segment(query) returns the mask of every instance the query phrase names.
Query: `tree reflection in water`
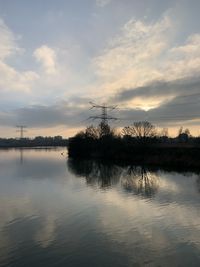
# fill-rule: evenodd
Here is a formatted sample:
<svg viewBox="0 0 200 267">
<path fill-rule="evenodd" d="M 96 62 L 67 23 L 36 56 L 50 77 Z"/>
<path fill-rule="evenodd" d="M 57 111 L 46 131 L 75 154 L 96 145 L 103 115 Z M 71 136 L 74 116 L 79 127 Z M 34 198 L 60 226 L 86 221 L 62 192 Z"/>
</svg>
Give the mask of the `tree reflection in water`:
<svg viewBox="0 0 200 267">
<path fill-rule="evenodd" d="M 24 149 L 22 148 L 19 149 L 20 155 L 20 164 L 22 165 L 24 162 L 24 153 L 23 155 Z"/>
<path fill-rule="evenodd" d="M 87 184 L 91 186 L 97 186 L 102 189 L 108 188 L 120 183 L 124 189 L 128 192 L 133 192 L 131 193 L 137 194 L 148 197 L 152 197 L 157 191 L 159 186 L 159 180 L 157 175 L 153 172 L 148 171 L 144 166 L 140 167 L 141 166 L 134 166 L 122 167 L 114 164 L 90 160 L 79 160 L 69 159 L 68 164 L 69 170 L 77 176 L 85 177 Z"/>
<path fill-rule="evenodd" d="M 197 189 L 200 194 L 200 173 L 196 181 L 197 185 Z"/>
<path fill-rule="evenodd" d="M 88 160 L 77 160 L 69 159 L 68 164 L 69 170 L 77 176 L 80 176 L 85 177 L 87 184 L 93 186 L 97 186 L 100 188 L 105 189 L 111 187 L 119 182 L 120 176 L 122 170 L 119 166 L 108 163 L 103 163 L 98 161 Z"/>
<path fill-rule="evenodd" d="M 133 192 L 134 194 L 138 194 L 146 197 L 150 197 L 154 196 L 157 191 L 159 187 L 159 178 L 155 172 L 151 172 L 146 168 L 143 166 L 129 166 L 125 171 L 121 181 L 123 188 L 128 192 Z"/>
</svg>

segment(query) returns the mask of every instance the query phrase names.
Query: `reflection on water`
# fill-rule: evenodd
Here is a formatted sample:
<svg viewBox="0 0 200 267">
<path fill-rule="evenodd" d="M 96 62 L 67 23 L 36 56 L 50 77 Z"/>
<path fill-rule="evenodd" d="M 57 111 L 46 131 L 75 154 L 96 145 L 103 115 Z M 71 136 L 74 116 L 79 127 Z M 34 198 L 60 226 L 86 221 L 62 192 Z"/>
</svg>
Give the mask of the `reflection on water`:
<svg viewBox="0 0 200 267">
<path fill-rule="evenodd" d="M 122 166 L 102 162 L 66 160 L 62 154 L 64 149 L 44 150 L 26 149 L 22 150 L 0 150 L 0 266 L 82 266 L 193 266 L 200 266 L 200 177 L 198 173 L 154 170 L 141 166 Z"/>
<path fill-rule="evenodd" d="M 96 185 L 103 189 L 104 188 L 105 189 L 110 187 L 118 183 L 119 182 L 122 170 L 120 167 L 108 163 L 104 163 L 96 161 L 88 160 L 74 160 L 70 159 L 69 161 L 68 159 L 68 166 L 69 170 L 77 176 L 84 176 L 88 185 Z"/>
<path fill-rule="evenodd" d="M 122 186 L 127 192 L 131 192 L 142 195 L 142 196 L 151 197 L 157 192 L 159 185 L 159 178 L 154 171 L 154 173 L 148 170 L 148 168 L 144 166 L 134 166 L 122 167 L 112 164 L 108 162 L 104 162 L 88 160 L 75 160 L 69 159 L 68 164 L 69 170 L 77 176 L 84 176 L 88 185 L 95 185 L 100 188 L 105 189 L 117 184 L 120 182 Z"/>
<path fill-rule="evenodd" d="M 23 152 L 24 149 L 23 148 L 19 148 L 20 156 L 20 164 L 23 164 L 24 159 Z"/>
<path fill-rule="evenodd" d="M 142 195 L 143 196 L 150 197 L 154 196 L 157 191 L 159 187 L 159 178 L 157 174 L 149 171 L 148 169 L 143 166 L 130 166 L 122 179 L 122 184 L 125 189 L 129 192 L 133 192 L 133 193 Z"/>
<path fill-rule="evenodd" d="M 197 182 L 197 188 L 200 194 L 200 174 L 199 176 L 196 182 Z"/>
</svg>

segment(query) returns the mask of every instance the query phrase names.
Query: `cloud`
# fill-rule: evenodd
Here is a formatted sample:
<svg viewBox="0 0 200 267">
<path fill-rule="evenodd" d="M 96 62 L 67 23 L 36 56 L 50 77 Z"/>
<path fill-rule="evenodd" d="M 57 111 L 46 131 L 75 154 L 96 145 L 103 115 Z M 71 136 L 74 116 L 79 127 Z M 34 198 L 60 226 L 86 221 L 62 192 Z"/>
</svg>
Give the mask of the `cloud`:
<svg viewBox="0 0 200 267">
<path fill-rule="evenodd" d="M 54 50 L 46 45 L 44 45 L 38 48 L 34 51 L 34 56 L 38 62 L 42 64 L 43 70 L 48 74 L 54 74 L 56 71 L 56 54 Z"/>
<path fill-rule="evenodd" d="M 83 125 L 83 121 L 87 119 L 90 115 L 89 108 L 89 104 L 84 106 L 81 98 L 80 100 L 80 104 L 78 104 L 78 99 L 76 100 L 59 102 L 53 105 L 34 105 L 16 109 L 5 112 L 0 112 L 0 125 L 11 126 L 22 123 L 30 127 L 36 127 L 40 128 L 60 126 L 64 125 L 67 127 L 75 127 Z M 87 98 L 84 102 L 88 103 Z M 73 104 L 73 101 L 75 101 L 76 105 Z"/>
<path fill-rule="evenodd" d="M 112 115 L 118 117 L 117 126 L 120 127 L 131 124 L 135 121 L 148 120 L 161 126 L 177 126 L 182 124 L 189 125 L 197 125 L 200 121 L 199 109 L 200 107 L 200 95 L 199 91 L 200 85 L 200 78 L 195 76 L 171 81 L 155 81 L 141 87 L 135 88 L 123 89 L 108 102 L 118 104 L 119 108 L 114 111 Z M 18 124 L 26 124 L 29 128 L 36 127 L 42 129 L 52 127 L 66 127 L 66 129 L 82 127 L 92 123 L 97 124 L 98 122 L 87 121 L 87 118 L 93 115 L 98 115 L 100 111 L 96 110 L 90 111 L 88 102 L 92 99 L 77 97 L 73 97 L 66 101 L 62 101 L 52 105 L 34 105 L 5 112 L 0 112 L 0 124 L 6 126 L 12 126 Z M 145 100 L 146 105 L 146 109 L 139 104 Z M 152 106 L 153 101 L 157 101 L 156 105 Z"/>
<path fill-rule="evenodd" d="M 12 32 L 6 25 L 2 19 L 0 19 L 0 40 L 1 38 L 0 46 L 0 60 L 2 60 L 20 51 L 20 49 L 17 45 L 16 42 L 16 38 L 14 34 Z"/>
<path fill-rule="evenodd" d="M 34 71 L 30 69 L 23 71 L 10 62 L 22 52 L 17 43 L 18 38 L 0 19 L 0 35 L 1 39 L 0 50 L 0 86 L 1 106 L 0 121 L 2 125 L 15 125 L 19 122 L 36 127 L 52 127 L 60 125 L 67 125 L 74 128 L 84 123 L 80 123 L 90 115 L 87 110 L 88 96 L 99 103 L 111 101 L 117 103 L 123 110 L 116 116 L 133 120 L 139 120 L 151 117 L 155 119 L 157 113 L 161 116 L 169 116 L 169 123 L 173 116 L 182 114 L 182 119 L 186 120 L 190 117 L 196 121 L 198 105 L 187 103 L 198 100 L 198 96 L 185 97 L 181 96 L 198 93 L 199 88 L 200 56 L 200 34 L 196 33 L 189 36 L 182 43 L 174 40 L 176 33 L 175 23 L 168 11 L 158 21 L 136 20 L 132 19 L 126 22 L 118 33 L 107 41 L 104 49 L 97 54 L 92 60 L 91 65 L 87 66 L 89 57 L 84 56 L 74 48 L 57 46 L 46 43 L 42 45 L 38 44 L 31 53 L 38 64 Z M 85 98 L 77 99 L 76 95 L 85 96 Z M 186 111 L 181 110 L 185 104 Z M 97 1 L 101 4 L 105 1 Z M 17 60 L 22 60 L 19 56 Z M 12 110 L 8 110 L 12 105 Z M 15 108 L 20 106 L 23 108 Z"/>
<path fill-rule="evenodd" d="M 68 78 L 69 71 L 65 63 L 64 65 L 65 58 L 60 50 L 52 49 L 47 45 L 43 45 L 36 48 L 33 54 L 35 58 L 40 64 L 41 67 L 34 70 L 29 69 L 25 70 L 17 67 L 19 63 L 23 63 L 23 59 L 29 56 L 26 51 L 17 45 L 18 38 L 6 25 L 2 19 L 0 19 L 0 36 L 1 40 L 0 49 L 0 98 L 1 106 L 4 110 L 9 108 L 9 106 L 16 107 L 22 105 L 27 105 L 27 100 L 31 106 L 34 103 L 44 103 L 44 99 L 50 101 L 55 100 L 55 95 L 60 98 L 66 91 L 66 82 Z M 58 62 L 57 51 L 58 50 L 60 51 L 60 62 Z"/>
<path fill-rule="evenodd" d="M 180 47 L 175 47 L 171 49 L 171 52 L 181 54 L 185 56 L 195 56 L 195 55 L 199 56 L 200 54 L 200 46 L 199 48 L 200 40 L 200 34 L 194 34 L 190 36 L 189 36 L 185 44 L 186 45 L 178 46 Z"/>
<path fill-rule="evenodd" d="M 103 7 L 109 4 L 112 0 L 96 0 L 96 5 L 100 7 Z"/>
<path fill-rule="evenodd" d="M 16 39 L 17 39 L 14 34 L 6 25 L 2 19 L 0 19 L 0 37 L 1 41 L 0 46 L 0 93 L 6 92 L 14 92 L 16 91 L 29 92 L 34 81 L 38 79 L 38 74 L 33 71 L 19 71 L 15 69 L 15 68 L 8 64 L 6 60 L 17 54 L 23 50 L 17 46 Z M 1 95 L 1 99 L 5 96 Z"/>
<path fill-rule="evenodd" d="M 107 91 L 112 92 L 121 87 L 139 86 L 150 80 L 163 77 L 163 74 L 155 66 L 164 54 L 166 50 L 169 46 L 171 29 L 172 29 L 170 18 L 165 15 L 160 21 L 150 24 L 140 21 L 131 20 L 126 23 L 119 34 L 114 38 L 112 38 L 104 52 L 93 60 L 94 67 L 95 67 L 97 76 L 99 77 Z"/>
<path fill-rule="evenodd" d="M 132 100 L 139 97 L 145 99 L 149 98 L 164 97 L 165 99 L 164 103 L 168 102 L 168 97 L 172 98 L 181 97 L 189 95 L 194 95 L 199 93 L 200 81 L 200 80 L 199 76 L 190 76 L 192 77 L 188 77 L 180 79 L 170 81 L 164 80 L 156 80 L 146 84 L 144 86 L 127 89 L 121 89 L 121 91 L 117 93 L 113 100 L 114 101 L 120 102 L 124 102 Z"/>
<path fill-rule="evenodd" d="M 174 23 L 168 11 L 160 20 L 150 23 L 138 20 L 131 20 L 126 23 L 119 34 L 112 38 L 102 53 L 92 61 L 98 79 L 99 91 L 98 97 L 104 95 L 103 99 L 116 103 L 122 108 L 118 117 L 127 118 L 127 124 L 134 120 L 148 119 L 163 126 L 183 124 L 197 125 L 200 121 L 199 110 L 200 106 L 199 102 L 200 98 L 199 92 L 200 84 L 199 73 L 200 75 L 200 34 L 196 33 L 191 35 L 180 45 L 175 42 L 176 30 Z"/>
<path fill-rule="evenodd" d="M 193 76 L 189 77 L 170 81 L 154 81 L 144 86 L 133 88 L 127 89 L 123 89 L 118 93 L 115 96 L 112 100 L 115 103 L 120 103 L 121 105 L 126 107 L 126 118 L 132 119 L 131 118 L 135 119 L 135 109 L 140 109 L 140 115 L 143 108 L 144 110 L 144 106 L 140 106 L 145 100 L 145 105 L 150 107 L 144 114 L 143 118 L 163 125 L 172 124 L 191 122 L 191 123 L 195 124 L 199 123 L 200 119 L 199 111 L 200 105 L 200 94 L 199 90 L 200 86 L 200 80 L 199 76 Z M 156 105 L 151 107 L 155 102 L 157 101 Z"/>
<path fill-rule="evenodd" d="M 164 62 L 162 71 L 165 72 L 167 77 L 170 77 L 167 79 L 175 79 L 187 76 L 196 75 L 194 74 L 199 75 L 200 69 L 200 34 L 191 34 L 187 39 L 184 45 L 173 47 L 168 51 L 168 57 L 166 61 Z"/>
<path fill-rule="evenodd" d="M 11 91 L 11 92 L 15 91 L 19 91 L 26 92 L 26 93 L 30 92 L 33 82 L 37 80 L 39 76 L 38 75 L 38 74 L 32 71 L 24 71 L 20 72 L 16 70 L 12 67 L 5 63 L 1 61 L 0 62 L 0 89 L 1 93 L 3 92 L 7 92 Z"/>
</svg>

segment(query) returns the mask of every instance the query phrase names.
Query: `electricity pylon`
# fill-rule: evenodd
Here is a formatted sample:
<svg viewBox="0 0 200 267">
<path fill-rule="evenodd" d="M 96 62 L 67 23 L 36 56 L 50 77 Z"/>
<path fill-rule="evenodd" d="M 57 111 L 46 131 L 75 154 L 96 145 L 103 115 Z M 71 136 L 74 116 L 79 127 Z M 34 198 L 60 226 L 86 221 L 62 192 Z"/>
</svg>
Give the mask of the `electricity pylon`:
<svg viewBox="0 0 200 267">
<path fill-rule="evenodd" d="M 28 127 L 24 125 L 17 125 L 16 127 L 20 129 L 16 131 L 19 132 L 20 132 L 20 139 L 23 139 L 24 137 L 24 133 L 26 130 L 24 129 Z"/>
<path fill-rule="evenodd" d="M 89 119 L 94 119 L 92 120 L 99 119 L 100 119 L 102 124 L 108 124 L 108 121 L 111 120 L 116 120 L 119 118 L 108 116 L 108 110 L 113 110 L 117 108 L 117 106 L 108 106 L 104 104 L 103 105 L 99 105 L 92 102 L 88 102 L 93 106 L 89 109 L 97 108 L 101 109 L 101 114 L 97 116 L 90 116 Z"/>
<path fill-rule="evenodd" d="M 101 128 L 103 136 L 104 134 L 105 136 L 107 132 L 108 133 L 110 129 L 108 122 L 110 120 L 118 120 L 118 118 L 114 117 L 108 116 L 108 110 L 113 110 L 117 108 L 117 106 L 108 106 L 104 104 L 100 105 L 96 104 L 92 102 L 88 102 L 92 105 L 91 109 L 95 108 L 97 109 L 101 109 L 101 114 L 96 116 L 91 116 L 87 119 L 91 119 L 96 120 L 96 119 L 100 120 L 100 124 L 99 124 Z"/>
</svg>

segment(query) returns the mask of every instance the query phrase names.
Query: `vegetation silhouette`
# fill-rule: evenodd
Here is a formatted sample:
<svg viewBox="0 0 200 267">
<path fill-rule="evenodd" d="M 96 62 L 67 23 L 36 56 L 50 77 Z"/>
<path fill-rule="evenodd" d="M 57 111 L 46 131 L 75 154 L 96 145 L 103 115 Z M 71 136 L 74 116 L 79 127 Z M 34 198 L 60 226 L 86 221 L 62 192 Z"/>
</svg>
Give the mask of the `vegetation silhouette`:
<svg viewBox="0 0 200 267">
<path fill-rule="evenodd" d="M 190 133 L 189 129 L 180 129 L 177 136 L 173 138 L 168 136 L 168 131 L 165 127 L 163 130 L 159 131 L 154 125 L 147 121 L 142 121 L 138 122 L 135 122 L 131 125 L 125 127 L 118 133 L 108 125 L 104 125 L 104 129 L 100 123 L 96 128 L 92 125 L 86 128 L 85 130 L 78 133 L 73 137 L 69 139 L 68 151 L 69 157 L 74 158 L 101 159 L 126 161 L 130 161 L 136 164 L 172 166 L 177 166 L 194 167 L 199 168 L 200 164 L 200 137 L 193 137 Z"/>
<path fill-rule="evenodd" d="M 151 122 L 145 121 L 140 121 L 138 122 L 134 122 L 133 125 L 124 127 L 122 131 L 123 136 L 127 137 L 136 138 L 138 142 L 143 144 L 147 143 L 151 139 L 155 137 L 156 137 L 156 131 L 155 126 L 150 123 Z"/>
<path fill-rule="evenodd" d="M 38 136 L 32 139 L 28 138 L 22 138 L 18 139 L 14 138 L 0 138 L 0 148 L 19 147 L 36 147 L 59 146 L 67 146 L 68 144 L 68 139 L 65 139 L 60 136 L 48 137 Z"/>
</svg>

